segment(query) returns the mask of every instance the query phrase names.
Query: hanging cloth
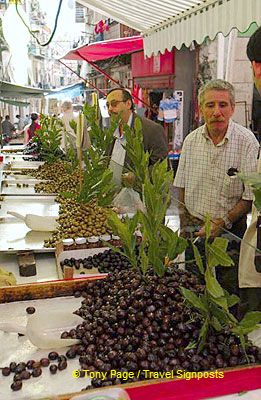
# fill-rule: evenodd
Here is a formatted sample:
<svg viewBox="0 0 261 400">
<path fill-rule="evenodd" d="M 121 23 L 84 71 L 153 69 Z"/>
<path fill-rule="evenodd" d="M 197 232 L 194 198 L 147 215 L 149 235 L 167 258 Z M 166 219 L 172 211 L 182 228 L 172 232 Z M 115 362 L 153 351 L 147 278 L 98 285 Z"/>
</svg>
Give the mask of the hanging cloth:
<svg viewBox="0 0 261 400">
<path fill-rule="evenodd" d="M 179 107 L 179 101 L 176 100 L 172 97 L 160 101 L 159 110 L 158 120 L 161 121 L 168 123 L 174 122 L 177 118 L 177 114 Z"/>
</svg>

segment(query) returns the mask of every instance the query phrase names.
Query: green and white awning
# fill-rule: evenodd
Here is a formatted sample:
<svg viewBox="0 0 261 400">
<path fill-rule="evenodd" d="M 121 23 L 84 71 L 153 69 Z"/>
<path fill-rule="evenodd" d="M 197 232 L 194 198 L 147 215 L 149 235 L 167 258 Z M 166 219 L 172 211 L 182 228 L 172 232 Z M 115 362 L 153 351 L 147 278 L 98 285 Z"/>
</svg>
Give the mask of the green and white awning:
<svg viewBox="0 0 261 400">
<path fill-rule="evenodd" d="M 8 99 L 6 99 L 0 98 L 0 102 L 12 105 L 19 107 L 27 107 L 31 104 L 28 102 L 24 102 L 16 100 Z"/>
<path fill-rule="evenodd" d="M 90 8 L 102 14 L 137 30 L 141 32 L 144 37 L 144 52 L 148 56 L 169 50 L 174 46 L 179 50 L 184 43 L 188 48 L 194 40 L 200 45 L 206 37 L 214 39 L 218 32 L 222 32 L 225 36 L 228 35 L 232 28 L 236 28 L 241 32 L 246 31 L 250 25 L 254 22 L 261 26 L 261 0 L 123 0 L 77 0 L 77 2 Z"/>
</svg>

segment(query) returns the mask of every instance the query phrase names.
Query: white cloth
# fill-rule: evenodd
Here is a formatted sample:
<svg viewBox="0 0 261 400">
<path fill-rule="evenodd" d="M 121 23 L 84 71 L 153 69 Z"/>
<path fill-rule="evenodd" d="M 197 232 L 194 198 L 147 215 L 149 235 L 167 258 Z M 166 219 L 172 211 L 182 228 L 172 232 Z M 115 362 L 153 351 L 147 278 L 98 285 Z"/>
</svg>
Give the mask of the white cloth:
<svg viewBox="0 0 261 400">
<path fill-rule="evenodd" d="M 202 219 L 207 213 L 213 218 L 224 218 L 240 199 L 251 200 L 254 198 L 250 187 L 244 185 L 238 177 L 230 177 L 226 172 L 231 168 L 235 168 L 246 175 L 256 171 L 259 148 L 259 144 L 252 132 L 236 123 L 230 120 L 226 135 L 221 143 L 214 145 L 207 133 L 206 124 L 200 127 L 188 135 L 184 141 L 178 169 L 174 182 L 175 187 L 185 188 L 185 204 L 189 212 L 193 215 Z"/>
<path fill-rule="evenodd" d="M 109 168 L 112 170 L 113 174 L 113 181 L 117 186 L 121 186 L 122 176 L 123 167 L 125 162 L 126 152 L 125 148 L 123 147 L 126 143 L 126 138 L 124 137 L 124 133 L 120 138 L 119 129 L 115 129 L 117 130 L 114 133 L 115 139 L 116 137 L 115 141 L 111 156 L 111 159 L 109 164 Z M 133 118 L 133 114 L 131 114 L 128 121 L 127 125 L 131 126 Z"/>
<path fill-rule="evenodd" d="M 245 234 L 241 243 L 240 251 L 239 268 L 238 276 L 239 280 L 239 287 L 242 288 L 253 287 L 257 287 L 261 288 L 261 273 L 257 272 L 255 267 L 254 260 L 256 250 L 255 249 L 257 245 L 257 230 L 256 226 L 258 213 L 255 207 L 253 205 L 252 215 L 252 219 L 251 224 L 248 228 Z M 261 173 L 261 157 L 258 164 L 258 172 Z"/>
</svg>

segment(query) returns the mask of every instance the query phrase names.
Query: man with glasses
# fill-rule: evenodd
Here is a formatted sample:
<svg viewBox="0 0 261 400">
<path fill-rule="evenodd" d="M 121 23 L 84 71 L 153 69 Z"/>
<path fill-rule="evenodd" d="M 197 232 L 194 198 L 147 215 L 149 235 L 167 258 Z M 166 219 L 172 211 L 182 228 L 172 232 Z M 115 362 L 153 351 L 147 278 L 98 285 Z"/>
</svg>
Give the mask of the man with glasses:
<svg viewBox="0 0 261 400">
<path fill-rule="evenodd" d="M 154 164 L 159 160 L 166 158 L 168 154 L 168 148 L 166 136 L 162 126 L 146 118 L 138 116 L 134 111 L 134 103 L 131 95 L 127 90 L 120 88 L 114 88 L 107 95 L 107 107 L 110 116 L 120 116 L 121 120 L 119 128 L 115 133 L 115 140 L 111 149 L 108 150 L 111 157 L 110 168 L 112 169 L 114 181 L 119 187 L 121 183 L 123 167 L 125 165 L 126 153 L 122 145 L 125 145 L 124 129 L 123 125 L 127 124 L 132 128 L 134 127 L 134 123 L 136 118 L 140 119 L 142 126 L 143 142 L 145 151 L 149 151 L 151 153 L 150 158 L 150 165 Z"/>
</svg>

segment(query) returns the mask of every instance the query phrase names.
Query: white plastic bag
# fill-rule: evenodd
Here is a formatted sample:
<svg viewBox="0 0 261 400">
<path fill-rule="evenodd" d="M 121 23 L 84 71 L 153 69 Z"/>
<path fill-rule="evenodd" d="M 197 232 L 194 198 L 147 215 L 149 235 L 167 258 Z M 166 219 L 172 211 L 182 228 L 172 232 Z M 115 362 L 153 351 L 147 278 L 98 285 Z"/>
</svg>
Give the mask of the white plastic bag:
<svg viewBox="0 0 261 400">
<path fill-rule="evenodd" d="M 138 210 L 144 211 L 145 210 L 143 202 L 141 200 L 139 193 L 134 190 L 131 188 L 127 188 L 125 187 L 117 194 L 113 201 L 112 205 L 116 208 L 117 208 L 117 212 L 122 214 L 129 213 L 134 213 Z"/>
</svg>

